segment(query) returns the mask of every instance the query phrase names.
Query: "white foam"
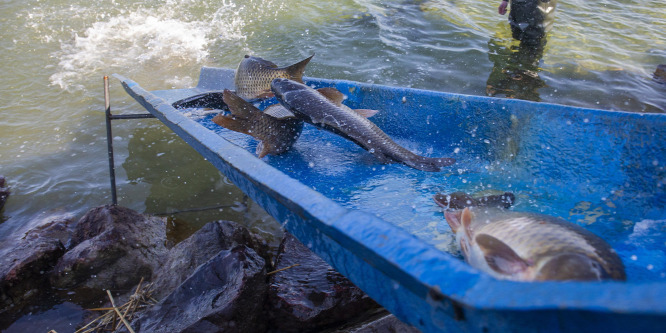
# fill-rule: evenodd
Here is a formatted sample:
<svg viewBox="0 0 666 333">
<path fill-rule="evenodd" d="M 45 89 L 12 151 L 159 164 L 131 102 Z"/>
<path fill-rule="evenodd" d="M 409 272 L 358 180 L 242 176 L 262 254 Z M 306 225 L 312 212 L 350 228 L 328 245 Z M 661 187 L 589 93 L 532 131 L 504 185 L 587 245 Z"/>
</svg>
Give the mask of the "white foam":
<svg viewBox="0 0 666 333">
<path fill-rule="evenodd" d="M 124 11 L 115 16 L 101 15 L 101 20 L 94 23 L 82 32 L 75 32 L 72 39 L 61 42 L 61 49 L 52 53 L 52 57 L 59 59 L 56 72 L 50 78 L 51 83 L 67 90 L 85 89 L 81 81 L 103 70 L 128 72 L 128 68 L 136 71 L 138 67 L 149 71 L 155 67 L 178 67 L 195 63 L 202 65 L 209 55 L 209 48 L 213 41 L 226 38 L 235 39 L 243 38 L 239 31 L 239 22 L 232 20 L 221 20 L 218 15 L 190 21 L 176 8 L 166 6 L 159 8 L 140 8 L 131 12 Z M 193 79 L 185 77 L 183 82 L 172 82 L 190 84 Z"/>
</svg>

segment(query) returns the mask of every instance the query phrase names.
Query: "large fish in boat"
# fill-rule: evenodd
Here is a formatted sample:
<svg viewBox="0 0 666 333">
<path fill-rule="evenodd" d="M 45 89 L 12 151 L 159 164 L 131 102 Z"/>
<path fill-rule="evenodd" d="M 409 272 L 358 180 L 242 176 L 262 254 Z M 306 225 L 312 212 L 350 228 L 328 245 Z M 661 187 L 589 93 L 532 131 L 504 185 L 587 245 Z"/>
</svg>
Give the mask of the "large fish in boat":
<svg viewBox="0 0 666 333">
<path fill-rule="evenodd" d="M 600 280 L 627 280 L 623 263 L 617 254 L 608 243 L 588 230 L 559 218 L 541 214 L 516 212 L 498 208 L 486 207 L 473 207 L 460 210 L 444 212 L 446 220 L 454 233 L 466 261 L 471 265 L 497 278 L 524 281 L 563 280 L 595 281 Z"/>
<path fill-rule="evenodd" d="M 272 62 L 261 58 L 247 55 L 244 58 L 239 64 L 236 70 L 234 81 L 236 89 L 236 94 L 242 98 L 248 100 L 259 98 L 272 97 L 271 86 L 271 80 L 278 78 L 286 78 L 300 82 L 302 82 L 302 77 L 306 66 L 315 54 L 295 64 L 284 67 L 279 67 Z"/>
<path fill-rule="evenodd" d="M 223 95 L 223 100 L 232 114 L 219 114 L 212 119 L 213 122 L 228 129 L 253 136 L 260 141 L 256 149 L 256 153 L 260 159 L 269 154 L 274 155 L 278 155 L 289 150 L 301 134 L 303 124 L 302 120 L 298 119 L 280 104 L 275 104 L 268 107 L 263 112 L 250 103 L 241 98 L 229 90 L 224 90 Z"/>
<path fill-rule="evenodd" d="M 416 169 L 427 171 L 440 171 L 442 167 L 449 166 L 456 161 L 452 158 L 433 158 L 420 156 L 415 154 L 396 143 L 364 115 L 341 104 L 343 97 L 341 93 L 337 98 L 333 96 L 325 96 L 320 92 L 299 82 L 287 79 L 275 79 L 271 84 L 271 88 L 280 103 L 304 121 L 347 138 L 367 150 L 377 158 L 384 163 L 399 162 Z"/>
</svg>

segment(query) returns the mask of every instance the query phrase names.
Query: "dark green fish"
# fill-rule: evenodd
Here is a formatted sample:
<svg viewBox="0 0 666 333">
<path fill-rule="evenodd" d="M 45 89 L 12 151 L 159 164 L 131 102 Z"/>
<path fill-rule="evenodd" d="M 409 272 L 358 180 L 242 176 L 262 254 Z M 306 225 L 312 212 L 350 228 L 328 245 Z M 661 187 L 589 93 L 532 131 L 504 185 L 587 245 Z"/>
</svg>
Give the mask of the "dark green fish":
<svg viewBox="0 0 666 333">
<path fill-rule="evenodd" d="M 509 208 L 515 201 L 515 197 L 513 193 L 509 192 L 505 192 L 501 194 L 496 194 L 481 196 L 473 196 L 463 192 L 455 192 L 447 194 L 436 194 L 433 198 L 438 205 L 446 209 L 462 209 L 468 207 L 484 207 L 482 206 Z"/>
<path fill-rule="evenodd" d="M 268 107 L 263 112 L 250 103 L 228 90 L 223 91 L 223 99 L 232 114 L 220 114 L 214 117 L 212 121 L 219 125 L 231 130 L 253 136 L 260 141 L 256 149 L 256 153 L 260 159 L 268 154 L 275 155 L 281 154 L 289 150 L 301 134 L 303 123 L 300 119 L 295 118 L 294 115 L 279 104 L 275 104 Z"/>
<path fill-rule="evenodd" d="M 451 158 L 430 158 L 417 155 L 397 144 L 365 116 L 337 102 L 342 100 L 325 96 L 321 93 L 301 83 L 287 79 L 275 79 L 271 84 L 271 88 L 279 102 L 286 108 L 293 112 L 297 117 L 311 124 L 342 136 L 354 142 L 368 151 L 384 163 L 399 162 L 416 169 L 427 171 L 440 171 L 442 167 L 449 166 L 456 161 Z"/>
<path fill-rule="evenodd" d="M 301 82 L 304 70 L 306 66 L 315 54 L 295 64 L 280 68 L 272 62 L 261 58 L 247 55 L 240 63 L 235 74 L 235 80 L 236 94 L 242 98 L 248 100 L 258 98 L 264 98 L 272 96 L 270 85 L 272 80 L 278 78 L 286 78 Z"/>
</svg>

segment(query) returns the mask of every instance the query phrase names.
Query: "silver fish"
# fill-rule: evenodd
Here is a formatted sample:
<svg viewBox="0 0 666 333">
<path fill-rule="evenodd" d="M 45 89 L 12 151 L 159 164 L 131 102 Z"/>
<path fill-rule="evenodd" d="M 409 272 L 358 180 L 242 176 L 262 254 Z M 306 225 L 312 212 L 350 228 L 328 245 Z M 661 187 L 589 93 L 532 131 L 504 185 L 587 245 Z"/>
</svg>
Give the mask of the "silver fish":
<svg viewBox="0 0 666 333">
<path fill-rule="evenodd" d="M 346 107 L 342 107 L 341 100 L 325 96 L 308 86 L 288 79 L 274 79 L 271 84 L 271 88 L 280 103 L 306 122 L 337 134 L 350 140 L 367 150 L 377 158 L 384 163 L 399 162 L 419 170 L 430 171 L 440 171 L 442 167 L 449 166 L 456 161 L 451 158 L 432 158 L 420 156 L 415 154 L 396 143 L 365 116 Z"/>
<path fill-rule="evenodd" d="M 275 104 L 268 107 L 263 112 L 250 103 L 241 98 L 229 90 L 224 90 L 223 95 L 223 99 L 232 114 L 219 114 L 211 120 L 217 124 L 228 129 L 253 136 L 260 141 L 256 149 L 256 153 L 260 159 L 269 154 L 274 155 L 279 155 L 289 150 L 297 140 L 301 133 L 303 125 L 302 121 L 294 117 L 294 115 L 279 104 Z"/>
<path fill-rule="evenodd" d="M 236 70 L 234 81 L 236 89 L 236 94 L 242 98 L 248 100 L 258 98 L 272 97 L 272 93 L 270 87 L 271 81 L 276 78 L 286 78 L 302 82 L 302 76 L 306 66 L 315 54 L 295 64 L 284 67 L 279 67 L 272 62 L 261 58 L 245 55 L 244 59 L 240 62 Z"/>
<path fill-rule="evenodd" d="M 588 230 L 559 218 L 541 214 L 526 213 L 510 211 L 498 208 L 482 207 L 476 207 L 453 211 L 445 211 L 445 218 L 455 235 L 467 263 L 497 278 L 522 281 L 565 280 L 593 281 L 598 280 L 627 280 L 623 263 L 617 254 L 608 243 Z"/>
</svg>

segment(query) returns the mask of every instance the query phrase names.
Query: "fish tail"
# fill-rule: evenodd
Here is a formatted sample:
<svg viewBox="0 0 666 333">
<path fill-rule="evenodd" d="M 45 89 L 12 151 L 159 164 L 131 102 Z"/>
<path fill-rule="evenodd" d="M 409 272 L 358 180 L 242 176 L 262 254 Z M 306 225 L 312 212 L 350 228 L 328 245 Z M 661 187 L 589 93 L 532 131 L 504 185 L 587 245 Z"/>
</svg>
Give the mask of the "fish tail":
<svg viewBox="0 0 666 333">
<path fill-rule="evenodd" d="M 286 68 L 286 71 L 289 76 L 289 78 L 293 80 L 298 82 L 303 83 L 302 78 L 305 68 L 314 55 L 314 52 L 311 56 L 301 61 Z"/>
<path fill-rule="evenodd" d="M 413 168 L 424 171 L 437 172 L 441 171 L 443 167 L 449 166 L 455 163 L 455 159 L 451 158 L 432 158 L 415 155 L 412 157 L 401 161 L 401 162 Z"/>
</svg>

